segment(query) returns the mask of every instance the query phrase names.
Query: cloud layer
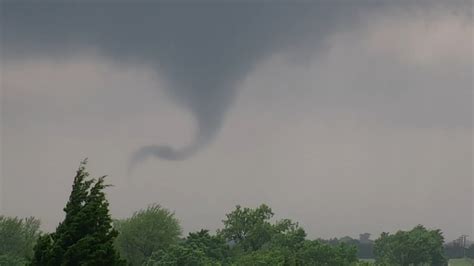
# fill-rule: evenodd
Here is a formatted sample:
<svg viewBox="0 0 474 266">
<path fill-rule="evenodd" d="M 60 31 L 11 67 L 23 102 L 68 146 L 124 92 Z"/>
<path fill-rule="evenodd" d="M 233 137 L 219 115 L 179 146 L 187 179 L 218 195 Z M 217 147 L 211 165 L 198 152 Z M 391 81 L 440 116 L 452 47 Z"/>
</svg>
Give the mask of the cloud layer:
<svg viewBox="0 0 474 266">
<path fill-rule="evenodd" d="M 282 217 L 289 217 L 301 222 L 312 237 L 331 237 L 368 231 L 375 233 L 411 227 L 419 223 L 442 229 L 449 240 L 462 233 L 472 234 L 472 56 L 472 15 L 467 1 L 444 4 L 440 1 L 393 1 L 374 5 L 363 1 L 351 5 L 326 2 L 298 5 L 205 4 L 84 4 L 19 4 L 2 2 L 2 142 L 4 189 L 2 193 L 5 215 L 39 216 L 47 229 L 53 229 L 60 219 L 77 161 L 90 156 L 92 174 L 108 174 L 114 187 L 108 191 L 114 217 L 123 217 L 152 202 L 158 202 L 176 211 L 186 231 L 219 227 L 224 214 L 236 204 L 252 206 L 266 201 Z M 134 172 L 133 179 L 127 178 L 127 165 L 131 155 L 144 145 L 145 155 L 156 152 L 155 144 L 169 144 L 172 148 L 159 146 L 159 155 L 186 160 L 169 163 L 145 162 Z M 199 143 L 199 152 L 183 153 Z M 212 148 L 201 149 L 212 142 Z M 45 191 L 39 198 L 37 190 Z"/>
<path fill-rule="evenodd" d="M 302 59 L 324 48 L 327 37 L 337 31 L 349 31 L 357 25 L 361 17 L 400 7 L 392 4 L 363 2 L 351 5 L 346 1 L 319 1 L 308 3 L 293 4 L 277 3 L 205 3 L 187 4 L 90 2 L 86 3 L 54 3 L 38 5 L 25 3 L 5 3 L 2 19 L 4 51 L 7 58 L 51 55 L 64 57 L 85 49 L 97 49 L 100 54 L 120 62 L 137 62 L 151 66 L 166 80 L 166 92 L 180 105 L 192 113 L 196 121 L 196 136 L 192 142 L 178 149 L 167 146 L 148 145 L 140 149 L 133 157 L 132 162 L 138 162 L 150 156 L 171 160 L 181 160 L 190 157 L 213 140 L 221 127 L 225 116 L 235 97 L 239 84 L 255 67 L 257 63 L 274 54 L 283 51 L 290 51 Z M 405 4 L 401 10 L 435 8 L 438 2 L 422 2 L 422 4 Z M 460 7 L 454 4 L 449 7 L 455 10 Z"/>
</svg>

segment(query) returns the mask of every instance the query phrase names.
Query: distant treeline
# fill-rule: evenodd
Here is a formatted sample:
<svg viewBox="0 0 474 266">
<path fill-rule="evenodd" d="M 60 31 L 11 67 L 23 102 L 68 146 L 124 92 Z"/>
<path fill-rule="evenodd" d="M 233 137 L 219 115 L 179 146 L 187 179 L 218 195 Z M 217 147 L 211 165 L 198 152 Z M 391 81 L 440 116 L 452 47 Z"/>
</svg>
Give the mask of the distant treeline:
<svg viewBox="0 0 474 266">
<path fill-rule="evenodd" d="M 274 212 L 265 203 L 255 208 L 247 208 L 238 206 L 224 217 L 222 228 L 213 233 L 203 229 L 183 237 L 180 225 L 173 212 L 156 204 L 135 212 L 130 218 L 113 220 L 109 213 L 108 202 L 103 191 L 107 186 L 104 182 L 104 177 L 91 179 L 85 168 L 85 160 L 79 168 L 73 182 L 72 191 L 64 209 L 65 217 L 53 233 L 40 232 L 40 220 L 33 218 L 19 219 L 21 218 L 0 216 L 0 266 L 33 265 L 42 266 L 71 265 L 131 265 L 135 266 L 172 265 L 348 265 L 367 265 L 371 263 L 358 260 L 373 258 L 376 265 L 447 265 L 448 258 L 456 258 L 464 256 L 474 257 L 474 245 L 466 246 L 466 240 L 445 244 L 441 230 L 431 230 L 419 225 L 408 231 L 399 231 L 392 234 L 383 232 L 376 240 L 370 240 L 370 234 L 361 234 L 358 240 L 349 237 L 329 239 L 308 239 L 305 231 L 298 223 L 289 219 L 273 220 Z"/>
<path fill-rule="evenodd" d="M 355 246 L 357 249 L 357 257 L 360 259 L 375 259 L 376 257 L 374 253 L 374 240 L 370 239 L 369 240 L 370 234 L 366 233 L 365 234 L 361 234 L 359 239 L 355 239 L 347 236 L 342 238 L 333 238 L 328 240 L 320 239 L 320 241 L 333 245 L 336 245 L 340 243 L 344 243 Z M 468 241 L 464 241 L 463 242 L 461 238 L 447 243 L 443 244 L 444 252 L 446 258 L 451 259 L 457 259 L 466 257 L 469 258 L 474 259 L 474 243 Z"/>
</svg>

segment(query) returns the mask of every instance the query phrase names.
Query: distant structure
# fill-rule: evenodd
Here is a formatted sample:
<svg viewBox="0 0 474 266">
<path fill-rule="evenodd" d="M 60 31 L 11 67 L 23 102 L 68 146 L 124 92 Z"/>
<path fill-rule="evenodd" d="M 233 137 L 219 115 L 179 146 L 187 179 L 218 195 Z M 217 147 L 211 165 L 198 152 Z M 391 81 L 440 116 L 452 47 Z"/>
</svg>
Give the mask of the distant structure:
<svg viewBox="0 0 474 266">
<path fill-rule="evenodd" d="M 359 242 L 365 244 L 373 242 L 370 239 L 371 234 L 369 233 L 362 233 L 364 234 L 360 234 L 359 237 Z"/>
<path fill-rule="evenodd" d="M 468 236 L 466 235 L 461 235 L 456 241 L 462 249 L 463 251 L 463 257 L 466 257 L 466 251 L 468 247 L 468 243 L 467 240 Z"/>
</svg>

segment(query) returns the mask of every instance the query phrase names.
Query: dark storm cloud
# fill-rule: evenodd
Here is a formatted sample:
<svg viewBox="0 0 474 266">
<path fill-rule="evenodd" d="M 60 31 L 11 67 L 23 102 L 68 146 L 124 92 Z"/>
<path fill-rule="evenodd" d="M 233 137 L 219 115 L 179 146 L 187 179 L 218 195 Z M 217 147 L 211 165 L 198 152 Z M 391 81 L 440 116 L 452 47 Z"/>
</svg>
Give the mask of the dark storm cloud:
<svg viewBox="0 0 474 266">
<path fill-rule="evenodd" d="M 197 124 L 197 132 L 193 142 L 181 149 L 152 145 L 141 148 L 134 156 L 133 161 L 138 162 L 150 156 L 171 160 L 181 160 L 189 157 L 211 142 L 221 128 L 225 114 L 233 102 L 238 85 L 255 66 L 259 62 L 270 55 L 283 51 L 314 51 L 324 46 L 325 37 L 338 29 L 347 30 L 356 25 L 360 17 L 385 6 L 379 1 L 359 1 L 357 5 L 344 1 L 323 1 L 296 4 L 274 3 L 199 3 L 189 4 L 95 2 L 58 4 L 4 3 L 1 19 L 3 54 L 5 58 L 28 58 L 32 56 L 67 56 L 88 48 L 97 49 L 103 55 L 120 62 L 139 62 L 153 67 L 167 82 L 166 91 L 175 101 L 193 114 Z M 437 1 L 426 1 L 419 4 L 410 4 L 410 8 L 435 4 Z M 469 2 L 458 2 L 462 5 Z"/>
<path fill-rule="evenodd" d="M 221 4 L 154 4 L 149 0 L 131 4 L 119 4 L 106 0 L 101 3 L 51 4 L 60 0 L 18 4 L 19 0 L 0 0 L 1 72 L 1 114 L 0 207 L 2 214 L 21 217 L 34 216 L 42 219 L 46 231 L 53 230 L 63 217 L 61 209 L 67 198 L 76 163 L 85 156 L 91 157 L 91 172 L 109 174 L 115 187 L 108 192 L 112 215 L 117 218 L 128 217 L 135 210 L 155 201 L 175 211 L 185 232 L 199 230 L 203 225 L 210 230 L 220 228 L 223 214 L 237 204 L 251 207 L 264 202 L 272 206 L 278 215 L 298 220 L 308 231 L 308 237 L 339 237 L 365 232 L 394 231 L 419 224 L 442 229 L 448 241 L 462 234 L 473 235 L 472 211 L 472 1 L 436 0 L 355 1 L 296 4 Z M 174 144 L 170 146 L 146 146 L 133 159 L 138 162 L 151 156 L 179 161 L 186 158 L 214 140 L 213 147 L 184 162 L 143 164 L 134 174 L 133 182 L 126 175 L 130 156 L 144 144 Z M 199 130 L 197 141 L 187 144 Z M 42 197 L 36 197 L 38 190 L 46 191 Z M 194 133 L 193 117 L 199 122 Z"/>
</svg>

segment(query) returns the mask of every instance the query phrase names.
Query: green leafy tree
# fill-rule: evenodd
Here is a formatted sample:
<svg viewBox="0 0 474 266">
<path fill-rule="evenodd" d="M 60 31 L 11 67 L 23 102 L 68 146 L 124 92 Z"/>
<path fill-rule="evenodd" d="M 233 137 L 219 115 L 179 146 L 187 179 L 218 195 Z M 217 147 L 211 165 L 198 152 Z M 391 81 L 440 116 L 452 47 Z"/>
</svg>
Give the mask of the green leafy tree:
<svg viewBox="0 0 474 266">
<path fill-rule="evenodd" d="M 230 260 L 230 253 L 229 246 L 222 237 L 215 235 L 210 235 L 208 230 L 201 230 L 194 233 L 189 233 L 188 237 L 177 244 L 171 245 L 165 249 L 159 250 L 153 253 L 151 257 L 147 260 L 146 265 L 224 265 L 228 265 Z"/>
<path fill-rule="evenodd" d="M 33 256 L 33 248 L 40 234 L 40 221 L 32 217 L 21 219 L 22 218 L 12 217 L 0 216 L 0 265 L 24 265 L 26 262 L 31 260 Z"/>
<path fill-rule="evenodd" d="M 133 265 L 142 265 L 151 256 L 153 252 L 163 250 L 172 245 L 177 244 L 181 231 L 179 223 L 172 212 L 156 204 L 150 206 L 145 209 L 134 213 L 133 216 L 127 219 L 115 221 L 114 226 L 120 233 L 115 242 L 120 253 L 127 261 Z"/>
<path fill-rule="evenodd" d="M 263 245 L 271 240 L 276 228 L 272 225 L 269 221 L 274 215 L 271 209 L 266 205 L 263 204 L 255 209 L 247 208 L 243 208 L 240 206 L 236 206 L 236 209 L 227 215 L 225 220 L 223 220 L 224 228 L 218 233 L 224 238 L 235 243 L 246 252 L 249 251 L 255 251 L 262 247 Z"/>
<path fill-rule="evenodd" d="M 295 251 L 301 248 L 306 238 L 306 233 L 303 228 L 299 227 L 298 223 L 295 223 L 288 219 L 284 219 L 276 222 L 273 226 L 273 234 L 271 240 L 267 245 L 275 247 L 284 247 L 292 251 Z"/>
<path fill-rule="evenodd" d="M 3 254 L 5 255 L 0 255 L 0 265 L 11 266 L 22 266 L 27 265 L 28 261 L 27 259 L 13 255 L 9 254 Z"/>
<path fill-rule="evenodd" d="M 231 265 L 241 265 L 264 266 L 271 266 L 292 265 L 296 264 L 287 264 L 287 255 L 284 251 L 277 249 L 263 249 L 261 250 L 253 251 L 242 255 L 236 258 L 235 262 Z"/>
<path fill-rule="evenodd" d="M 227 219 L 223 221 L 225 227 L 218 233 L 227 240 L 235 242 L 235 246 L 232 248 L 233 260 L 236 265 L 342 265 L 351 265 L 357 262 L 356 251 L 355 246 L 344 244 L 333 245 L 321 243 L 320 241 L 312 241 L 306 240 L 306 232 L 297 224 L 288 219 L 281 220 L 271 223 L 270 220 L 273 216 L 272 210 L 266 205 L 262 205 L 255 209 L 237 207 L 234 211 L 226 215 Z"/>
<path fill-rule="evenodd" d="M 66 214 L 63 222 L 61 222 L 54 233 L 45 235 L 40 238 L 35 248 L 35 254 L 31 265 L 39 265 L 43 266 L 52 265 L 123 265 L 126 263 L 121 260 L 118 253 L 113 246 L 113 242 L 117 235 L 117 231 L 112 228 L 112 222 L 108 208 L 109 205 L 105 197 L 103 190 L 108 186 L 104 184 L 105 176 L 95 179 L 87 179 L 89 175 L 85 169 L 86 159 L 81 164 L 75 176 L 71 194 L 64 210 Z"/>
<path fill-rule="evenodd" d="M 377 263 L 383 265 L 399 265 L 403 266 L 414 265 L 421 265 L 425 264 L 437 266 L 440 265 L 447 265 L 447 261 L 443 253 L 443 245 L 444 239 L 440 230 L 428 230 L 424 227 L 419 225 L 409 231 L 399 231 L 392 235 L 383 232 L 380 237 L 375 241 L 374 248 Z"/>
<path fill-rule="evenodd" d="M 356 255 L 357 251 L 355 246 L 342 243 L 334 246 L 332 245 L 322 243 L 316 240 L 312 241 L 308 241 L 310 240 L 304 242 L 303 246 L 297 251 L 296 260 L 298 265 L 340 265 L 342 266 L 347 265 L 351 265 L 355 264 L 358 260 Z"/>
<path fill-rule="evenodd" d="M 234 265 L 312 265 L 331 266 L 335 265 L 342 266 L 346 266 L 355 265 L 358 261 L 356 255 L 356 247 L 343 244 L 334 246 L 315 241 L 306 240 L 301 243 L 297 249 L 293 249 L 287 246 L 265 246 L 258 250 L 241 254 L 234 259 Z"/>
<path fill-rule="evenodd" d="M 201 230 L 194 233 L 190 233 L 186 239 L 183 244 L 190 247 L 194 247 L 199 249 L 209 258 L 213 260 L 222 262 L 226 262 L 226 261 L 230 255 L 230 246 L 226 243 L 225 239 L 218 235 L 210 235 L 208 230 Z"/>
<path fill-rule="evenodd" d="M 165 249 L 154 252 L 148 259 L 144 265 L 149 266 L 159 266 L 163 265 L 176 266 L 189 266 L 220 265 L 219 262 L 207 256 L 203 250 L 198 246 L 192 245 L 178 244 L 174 244 Z"/>
</svg>

